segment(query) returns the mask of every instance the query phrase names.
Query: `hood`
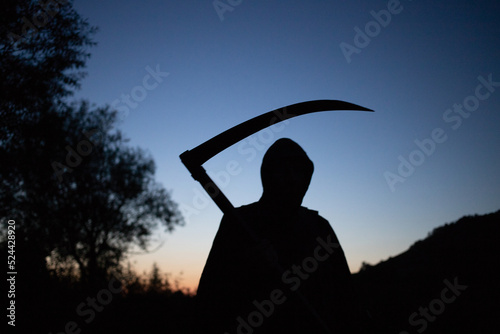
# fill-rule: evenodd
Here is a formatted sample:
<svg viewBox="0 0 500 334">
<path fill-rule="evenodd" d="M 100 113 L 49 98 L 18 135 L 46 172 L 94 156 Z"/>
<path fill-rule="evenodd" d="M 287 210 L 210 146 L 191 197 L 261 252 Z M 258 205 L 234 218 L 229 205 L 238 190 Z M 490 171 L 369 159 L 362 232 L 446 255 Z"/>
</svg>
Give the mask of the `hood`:
<svg viewBox="0 0 500 334">
<path fill-rule="evenodd" d="M 261 176 L 263 188 L 263 195 L 261 200 L 266 202 L 275 204 L 286 209 L 300 206 L 310 183 L 314 168 L 314 165 L 305 152 L 297 143 L 287 138 L 283 138 L 276 141 L 268 150 L 265 154 L 262 162 L 261 171 Z"/>
</svg>

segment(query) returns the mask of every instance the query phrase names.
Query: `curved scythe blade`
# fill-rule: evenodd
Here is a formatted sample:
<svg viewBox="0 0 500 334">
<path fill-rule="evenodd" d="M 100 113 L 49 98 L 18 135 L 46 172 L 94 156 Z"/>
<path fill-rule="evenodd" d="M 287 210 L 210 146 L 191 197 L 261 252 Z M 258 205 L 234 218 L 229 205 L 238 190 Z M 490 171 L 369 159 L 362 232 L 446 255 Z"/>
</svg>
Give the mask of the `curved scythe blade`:
<svg viewBox="0 0 500 334">
<path fill-rule="evenodd" d="M 298 116 L 315 112 L 327 111 L 344 110 L 373 111 L 373 110 L 354 104 L 348 102 L 336 100 L 313 100 L 299 103 L 280 108 L 260 115 L 231 128 L 189 151 L 184 152 L 180 157 L 183 162 L 190 171 L 190 167 L 200 166 L 208 160 L 222 151 L 243 139 L 267 127 L 285 120 Z"/>
</svg>

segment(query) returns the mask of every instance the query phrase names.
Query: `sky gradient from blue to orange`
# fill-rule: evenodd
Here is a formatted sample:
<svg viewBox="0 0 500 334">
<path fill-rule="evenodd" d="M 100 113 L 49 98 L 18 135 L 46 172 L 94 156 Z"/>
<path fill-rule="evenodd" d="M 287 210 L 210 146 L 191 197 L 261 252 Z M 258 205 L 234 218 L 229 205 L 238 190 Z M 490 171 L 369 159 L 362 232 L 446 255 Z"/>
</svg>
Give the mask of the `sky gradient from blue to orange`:
<svg viewBox="0 0 500 334">
<path fill-rule="evenodd" d="M 500 83 L 500 4 L 495 2 L 441 1 L 344 1 L 272 1 L 244 0 L 220 18 L 211 1 L 77 1 L 75 5 L 78 12 L 100 28 L 87 68 L 88 75 L 74 97 L 88 99 L 97 105 L 112 104 L 118 109 L 123 120 L 120 127 L 131 140 L 131 144 L 148 150 L 157 163 L 157 180 L 170 190 L 185 216 L 187 224 L 170 234 L 157 232 L 155 244 L 166 242 L 155 253 L 131 257 L 137 270 L 150 270 L 153 262 L 174 276 L 183 271 L 181 284 L 195 289 L 221 218 L 221 212 L 206 196 L 179 160 L 179 154 L 198 145 L 230 127 L 270 110 L 299 102 L 318 99 L 340 99 L 375 109 L 375 113 L 353 112 L 327 112 L 303 116 L 258 133 L 221 153 L 203 166 L 217 178 L 226 196 L 237 206 L 258 200 L 261 194 L 260 165 L 265 150 L 278 138 L 287 137 L 301 144 L 315 165 L 315 172 L 303 205 L 317 211 L 332 224 L 344 249 L 351 271 L 356 272 L 364 260 L 373 264 L 405 251 L 414 241 L 424 238 L 433 228 L 468 214 L 483 214 L 500 209 L 500 86 L 485 85 L 482 79 Z M 345 42 L 355 47 L 359 45 L 348 61 L 339 46 Z M 398 175 L 398 166 L 402 175 L 391 187 L 387 174 Z M 390 21 L 379 12 L 389 6 L 393 11 Z M 152 70 L 162 72 L 157 81 L 148 76 Z M 399 167 L 402 160 L 413 161 L 416 166 Z M 368 39 L 355 35 L 368 27 Z M 375 23 L 375 16 L 384 21 L 385 27 Z M 129 104 L 121 98 L 130 94 Z"/>
</svg>

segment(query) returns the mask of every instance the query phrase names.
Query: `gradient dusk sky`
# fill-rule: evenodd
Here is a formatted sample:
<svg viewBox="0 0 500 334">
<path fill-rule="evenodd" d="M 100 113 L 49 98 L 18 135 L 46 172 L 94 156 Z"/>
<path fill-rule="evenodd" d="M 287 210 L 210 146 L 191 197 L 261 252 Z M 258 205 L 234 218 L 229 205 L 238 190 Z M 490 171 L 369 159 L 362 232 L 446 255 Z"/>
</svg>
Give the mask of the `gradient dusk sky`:
<svg viewBox="0 0 500 334">
<path fill-rule="evenodd" d="M 157 180 L 169 190 L 184 214 L 186 225 L 169 234 L 157 231 L 155 244 L 165 242 L 155 253 L 130 257 L 137 270 L 150 270 L 154 261 L 164 271 L 176 276 L 183 272 L 181 284 L 195 289 L 219 224 L 222 214 L 180 162 L 179 155 L 231 127 L 267 111 L 294 103 L 318 99 L 339 99 L 374 109 L 376 113 L 356 112 L 327 112 L 302 116 L 256 134 L 219 154 L 205 164 L 234 206 L 238 206 L 257 201 L 261 194 L 260 165 L 264 152 L 277 138 L 288 137 L 300 144 L 315 164 L 315 172 L 303 205 L 317 211 L 331 223 L 344 249 L 351 271 L 357 272 L 363 260 L 373 264 L 402 252 L 437 226 L 454 221 L 466 214 L 485 214 L 500 209 L 500 5 L 498 1 L 429 1 L 425 0 L 337 1 L 192 0 L 172 1 L 116 1 L 76 0 L 74 4 L 77 11 L 100 29 L 87 68 L 88 74 L 75 98 L 85 98 L 98 105 L 109 104 L 118 110 L 123 121 L 118 125 L 131 140 L 129 144 L 147 149 L 157 164 Z"/>
</svg>

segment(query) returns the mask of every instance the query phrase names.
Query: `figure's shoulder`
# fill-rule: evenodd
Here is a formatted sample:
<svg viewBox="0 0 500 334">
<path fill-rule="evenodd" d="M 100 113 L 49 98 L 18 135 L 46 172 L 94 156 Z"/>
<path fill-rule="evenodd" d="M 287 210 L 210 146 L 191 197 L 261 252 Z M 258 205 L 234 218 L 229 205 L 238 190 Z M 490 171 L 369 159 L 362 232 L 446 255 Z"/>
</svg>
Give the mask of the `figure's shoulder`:
<svg viewBox="0 0 500 334">
<path fill-rule="evenodd" d="M 255 202 L 253 203 L 247 204 L 236 208 L 236 210 L 240 210 L 244 211 L 249 210 L 254 210 L 259 207 L 259 202 Z"/>
<path fill-rule="evenodd" d="M 258 202 L 254 202 L 256 203 L 253 203 L 241 206 L 235 208 L 234 211 L 236 214 L 236 216 L 229 214 L 230 215 L 225 214 L 223 217 L 222 221 L 231 221 L 235 219 L 239 219 L 237 217 L 244 219 L 246 221 L 252 221 L 258 218 L 262 209 L 259 206 Z"/>
<path fill-rule="evenodd" d="M 253 221 L 255 217 L 256 212 L 258 212 L 258 208 L 254 205 L 257 203 L 253 203 L 246 205 L 235 208 L 234 211 L 237 215 L 229 214 L 224 214 L 220 223 L 217 234 L 216 239 L 228 239 L 229 237 L 234 238 L 234 236 L 240 235 L 245 233 L 244 227 L 243 229 L 240 219 L 242 219 L 246 223 Z"/>
<path fill-rule="evenodd" d="M 309 222 L 312 223 L 318 227 L 322 229 L 326 229 L 331 230 L 332 228 L 329 222 L 325 218 L 320 215 L 318 211 L 309 209 L 305 207 L 301 207 L 300 210 L 300 214 L 303 218 L 304 220 Z"/>
<path fill-rule="evenodd" d="M 235 208 L 236 212 L 244 217 L 255 215 L 256 213 L 260 211 L 260 207 L 258 202 L 254 202 L 249 204 L 243 205 L 239 207 Z"/>
<path fill-rule="evenodd" d="M 320 215 L 318 211 L 309 209 L 309 208 L 301 206 L 300 209 L 300 215 L 306 216 L 306 217 L 323 221 L 328 223 L 328 221 Z"/>
</svg>

